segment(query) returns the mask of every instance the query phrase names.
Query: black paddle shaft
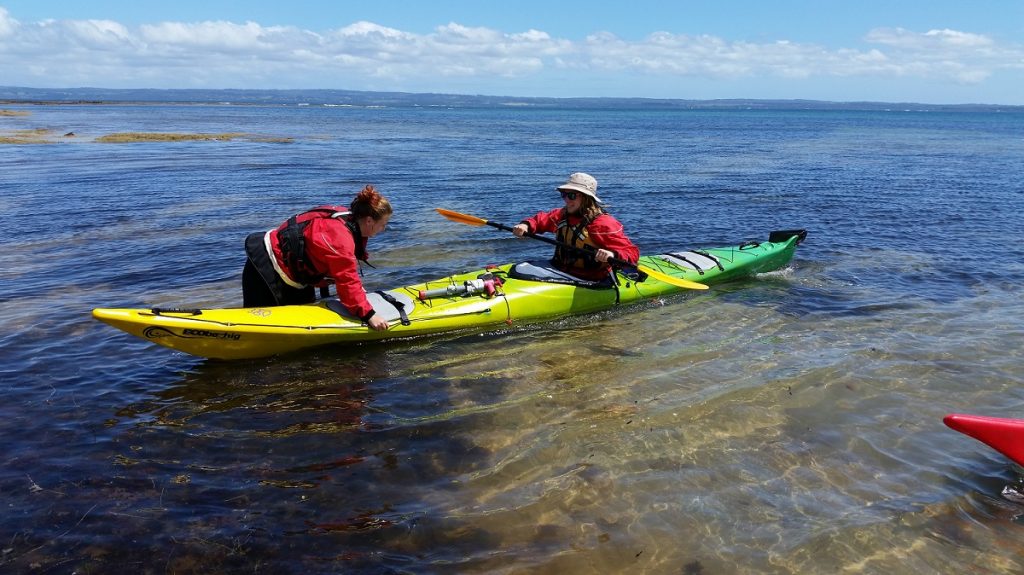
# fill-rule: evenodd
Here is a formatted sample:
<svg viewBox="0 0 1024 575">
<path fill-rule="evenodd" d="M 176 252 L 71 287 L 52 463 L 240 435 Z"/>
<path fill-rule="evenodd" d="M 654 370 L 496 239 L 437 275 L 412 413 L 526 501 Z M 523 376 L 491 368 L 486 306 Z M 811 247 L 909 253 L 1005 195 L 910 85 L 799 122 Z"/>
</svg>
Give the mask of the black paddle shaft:
<svg viewBox="0 0 1024 575">
<path fill-rule="evenodd" d="M 554 239 L 538 235 L 531 232 L 524 232 L 524 236 L 567 249 L 573 252 L 582 254 L 592 259 L 595 254 L 595 250 L 591 248 L 582 248 L 561 242 Z M 611 264 L 622 267 L 633 268 L 637 268 L 636 264 L 614 257 L 610 257 L 607 261 Z M 499 229 L 513 232 L 513 228 L 504 224 L 487 220 L 486 224 Z"/>
</svg>

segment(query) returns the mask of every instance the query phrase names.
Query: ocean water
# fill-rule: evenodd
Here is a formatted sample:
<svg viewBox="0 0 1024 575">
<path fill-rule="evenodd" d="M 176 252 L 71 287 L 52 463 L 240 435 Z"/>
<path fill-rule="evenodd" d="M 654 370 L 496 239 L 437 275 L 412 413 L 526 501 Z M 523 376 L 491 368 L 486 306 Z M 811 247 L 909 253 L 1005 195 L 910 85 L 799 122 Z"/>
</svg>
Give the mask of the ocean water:
<svg viewBox="0 0 1024 575">
<path fill-rule="evenodd" d="M 28 115 L 0 116 L 0 133 L 45 128 L 54 144 L 0 145 L 0 325 L 0 510 L 0 571 L 52 573 L 667 573 L 1024 573 L 1024 505 L 1002 495 L 1022 474 L 1001 455 L 941 424 L 948 412 L 1024 418 L 1024 113 L 1016 111 L 489 109 L 124 104 L 3 106 Z M 241 304 L 242 239 L 314 204 L 347 202 L 364 183 L 376 184 L 397 210 L 386 233 L 371 240 L 367 288 L 386 288 L 549 253 L 549 245 L 444 221 L 432 209 L 438 206 L 506 223 L 560 204 L 554 189 L 573 170 L 595 174 L 603 196 L 645 254 L 765 239 L 772 229 L 806 228 L 810 233 L 788 268 L 756 278 L 592 316 L 393 344 L 332 348 L 245 362 L 211 362 L 154 346 L 90 319 L 92 307 L 223 307 Z M 142 132 L 249 133 L 234 141 L 98 143 L 105 133 Z"/>
</svg>

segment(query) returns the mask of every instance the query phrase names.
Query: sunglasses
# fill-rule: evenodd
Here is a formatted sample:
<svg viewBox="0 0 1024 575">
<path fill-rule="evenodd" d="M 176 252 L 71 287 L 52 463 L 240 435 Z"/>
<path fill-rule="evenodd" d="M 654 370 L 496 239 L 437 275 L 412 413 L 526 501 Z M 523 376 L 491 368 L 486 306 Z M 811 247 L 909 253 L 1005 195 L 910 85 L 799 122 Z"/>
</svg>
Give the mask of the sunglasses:
<svg viewBox="0 0 1024 575">
<path fill-rule="evenodd" d="M 577 198 L 578 193 L 574 191 L 560 191 L 560 196 L 561 194 L 562 199 L 573 200 Z"/>
</svg>

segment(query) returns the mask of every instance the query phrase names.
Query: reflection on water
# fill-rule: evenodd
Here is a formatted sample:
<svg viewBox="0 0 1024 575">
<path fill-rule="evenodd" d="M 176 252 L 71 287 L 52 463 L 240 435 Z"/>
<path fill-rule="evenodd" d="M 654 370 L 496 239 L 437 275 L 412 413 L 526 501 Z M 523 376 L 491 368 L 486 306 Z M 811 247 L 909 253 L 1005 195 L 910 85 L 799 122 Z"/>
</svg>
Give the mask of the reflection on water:
<svg viewBox="0 0 1024 575">
<path fill-rule="evenodd" d="M 104 149 L 75 144 L 47 151 L 14 149 L 0 158 L 6 217 L 25 223 L 43 202 L 65 202 L 79 215 L 65 227 L 37 231 L 0 255 L 0 294 L 3 464 L 0 568 L 14 572 L 354 572 L 643 573 L 1022 572 L 1024 506 L 1001 493 L 1020 476 L 1001 456 L 943 427 L 940 418 L 951 410 L 1014 417 L 1024 411 L 1021 219 L 1016 177 L 1023 169 L 1019 138 L 994 146 L 953 119 L 765 112 L 666 116 L 644 112 L 334 111 L 316 129 L 348 136 L 282 145 L 246 143 Z M 241 238 L 319 200 L 311 190 L 336 190 L 373 180 L 390 193 L 403 215 L 371 249 L 375 266 L 363 277 L 371 289 L 548 253 L 497 232 L 454 229 L 431 211 L 443 206 L 510 222 L 547 203 L 568 163 L 606 174 L 616 216 L 633 225 L 644 252 L 679 248 L 678 228 L 698 245 L 731 243 L 797 224 L 812 231 L 789 268 L 746 281 L 586 317 L 386 345 L 331 348 L 247 362 L 201 361 L 133 339 L 88 319 L 92 306 L 232 306 L 240 298 Z M 234 129 L 258 133 L 308 133 L 291 110 L 231 110 Z M 584 118 L 596 130 L 594 140 L 569 152 L 537 135 L 567 132 Z M 197 131 L 210 112 L 150 109 L 175 130 Z M 480 194 L 483 182 L 505 182 L 502 193 Z M 133 123 L 132 110 L 112 110 L 117 123 Z"/>
<path fill-rule="evenodd" d="M 943 348 L 940 331 L 994 325 L 982 302 L 948 312 L 947 322 L 913 324 L 914 308 L 880 311 L 870 323 L 853 323 L 847 315 L 781 315 L 770 303 L 782 288 L 771 282 L 720 296 L 704 294 L 549 326 L 340 352 L 327 350 L 245 366 L 210 361 L 143 401 L 122 406 L 111 440 L 115 473 L 108 484 L 90 486 L 107 496 L 93 522 L 132 526 L 170 544 L 183 538 L 181 559 L 213 556 L 228 570 L 235 555 L 325 572 L 343 566 L 448 564 L 469 571 L 536 570 L 541 572 L 646 569 L 658 572 L 813 571 L 859 565 L 870 571 L 945 570 L 927 557 L 952 545 L 979 548 L 1008 542 L 976 522 L 980 516 L 1010 520 L 1020 509 L 985 493 L 1012 479 L 1008 472 L 988 479 L 988 489 L 951 474 L 935 420 L 943 415 L 942 395 L 971 389 L 955 357 L 969 350 Z M 1003 357 L 981 341 L 970 353 L 996 377 L 1020 359 Z M 994 570 L 1019 568 L 1012 562 L 959 551 L 960 562 Z M 881 314 L 901 314 L 901 330 L 880 319 Z M 935 485 L 964 493 L 949 502 Z"/>
</svg>

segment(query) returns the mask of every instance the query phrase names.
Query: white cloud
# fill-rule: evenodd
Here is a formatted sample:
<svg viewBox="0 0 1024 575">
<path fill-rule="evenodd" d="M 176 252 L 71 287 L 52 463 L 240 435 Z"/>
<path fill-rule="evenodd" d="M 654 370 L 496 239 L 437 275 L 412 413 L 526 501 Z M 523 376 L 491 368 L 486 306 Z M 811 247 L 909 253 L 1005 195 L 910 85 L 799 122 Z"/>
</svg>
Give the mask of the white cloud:
<svg viewBox="0 0 1024 575">
<path fill-rule="evenodd" d="M 139 30 L 139 39 L 148 46 L 157 49 L 169 49 L 181 53 L 206 54 L 236 54 L 249 52 L 261 56 L 279 51 L 288 52 L 298 49 L 312 49 L 321 41 L 318 35 L 292 27 L 264 27 L 251 21 L 241 24 L 219 21 L 208 21 L 197 23 L 187 23 L 167 22 L 154 25 L 142 25 Z"/>
<path fill-rule="evenodd" d="M 1024 48 L 1018 45 L 999 45 L 990 37 L 947 29 L 916 33 L 899 28 L 891 29 L 871 30 L 866 37 L 867 41 L 889 47 L 894 52 L 886 69 L 895 75 L 947 79 L 957 83 L 976 84 L 984 81 L 997 72 L 1024 69 Z"/>
<path fill-rule="evenodd" d="M 552 39 L 547 33 L 531 29 L 523 33 L 511 35 L 513 39 L 520 40 L 527 42 L 542 43 L 548 42 Z"/>
<path fill-rule="evenodd" d="M 80 45 L 100 49 L 109 49 L 132 43 L 133 39 L 127 28 L 116 22 L 105 20 L 87 20 L 83 21 L 75 21 L 67 23 L 66 28 L 67 33 L 75 38 Z"/>
<path fill-rule="evenodd" d="M 376 36 L 383 40 L 400 41 L 411 39 L 413 35 L 402 32 L 396 29 L 384 27 L 370 22 L 360 21 L 339 30 L 337 34 L 344 37 L 369 37 Z"/>
<path fill-rule="evenodd" d="M 900 28 L 880 28 L 866 32 L 865 47 L 832 48 L 783 40 L 760 43 L 733 41 L 710 35 L 685 35 L 657 32 L 637 41 L 628 41 L 607 32 L 595 32 L 579 42 L 556 38 L 541 30 L 510 33 L 483 27 L 469 27 L 453 22 L 421 35 L 362 21 L 321 33 L 291 27 L 220 21 L 155 23 L 132 27 L 106 20 L 18 22 L 0 7 L 0 76 L 5 84 L 60 86 L 66 85 L 180 87 L 328 87 L 417 91 L 444 91 L 455 79 L 476 84 L 513 85 L 505 80 L 518 79 L 524 84 L 570 86 L 592 84 L 619 74 L 670 81 L 685 79 L 732 81 L 739 79 L 824 80 L 831 78 L 914 78 L 967 84 L 983 82 L 995 73 L 1024 70 L 1024 47 L 1000 43 L 987 36 L 949 29 L 915 32 Z"/>
<path fill-rule="evenodd" d="M 969 48 L 993 46 L 994 42 L 991 39 L 981 35 L 966 33 L 946 29 L 942 30 L 931 30 L 924 35 L 929 38 L 937 38 L 944 44 L 956 47 L 971 47 Z"/>
<path fill-rule="evenodd" d="M 11 17 L 10 16 L 8 11 L 2 7 L 0 7 L 0 39 L 13 35 L 16 31 L 19 25 L 19 22 Z"/>
<path fill-rule="evenodd" d="M 727 78 L 756 77 L 802 78 L 840 76 L 945 78 L 957 82 L 980 82 L 1000 68 L 1024 70 L 1024 50 L 1019 46 L 998 47 L 994 41 L 984 36 L 948 30 L 933 30 L 922 34 L 900 29 L 889 30 L 879 29 L 868 33 L 866 40 L 882 46 L 864 50 L 848 49 L 828 49 L 822 46 L 782 41 L 767 43 L 730 42 L 717 37 L 676 35 L 661 32 L 653 34 L 638 42 L 628 43 L 606 33 L 587 37 L 581 62 L 582 67 L 640 71 L 656 74 Z"/>
<path fill-rule="evenodd" d="M 914 51 L 959 49 L 966 48 L 981 48 L 993 46 L 995 41 L 985 36 L 946 29 L 940 30 L 931 30 L 923 34 L 910 31 L 900 28 L 879 28 L 870 31 L 865 38 L 870 42 L 881 44 Z"/>
</svg>

